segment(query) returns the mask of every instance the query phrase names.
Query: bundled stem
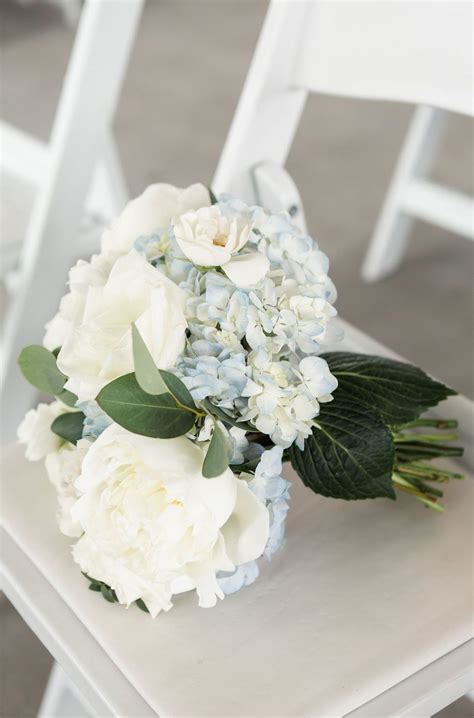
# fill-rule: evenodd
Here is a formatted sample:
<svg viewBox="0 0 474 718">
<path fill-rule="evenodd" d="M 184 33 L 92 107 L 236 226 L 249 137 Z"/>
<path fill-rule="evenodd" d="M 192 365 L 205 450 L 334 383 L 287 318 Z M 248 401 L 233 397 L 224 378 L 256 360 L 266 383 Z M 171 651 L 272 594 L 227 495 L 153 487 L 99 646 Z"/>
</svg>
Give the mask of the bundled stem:
<svg viewBox="0 0 474 718">
<path fill-rule="evenodd" d="M 444 442 L 457 441 L 458 433 L 452 432 L 446 433 L 445 429 L 456 429 L 458 424 L 455 420 L 420 418 L 400 426 L 394 427 L 392 434 L 395 447 L 395 459 L 392 477 L 392 481 L 397 489 L 413 496 L 419 500 L 427 507 L 437 511 L 444 511 L 438 500 L 444 495 L 442 491 L 430 483 L 445 483 L 450 480 L 463 479 L 463 474 L 446 470 L 425 462 L 441 457 L 461 456 L 464 452 L 461 447 L 448 445 Z M 417 433 L 406 430 L 415 429 L 421 429 L 428 427 L 437 429 L 439 433 Z"/>
</svg>

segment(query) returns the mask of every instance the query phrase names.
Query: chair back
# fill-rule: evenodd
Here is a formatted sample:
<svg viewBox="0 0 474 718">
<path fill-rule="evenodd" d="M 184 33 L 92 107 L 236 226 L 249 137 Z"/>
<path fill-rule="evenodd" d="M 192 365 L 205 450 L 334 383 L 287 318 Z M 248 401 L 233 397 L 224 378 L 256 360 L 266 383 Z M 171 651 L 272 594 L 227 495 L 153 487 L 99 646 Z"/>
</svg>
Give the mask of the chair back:
<svg viewBox="0 0 474 718">
<path fill-rule="evenodd" d="M 309 91 L 379 100 L 399 101 L 438 107 L 469 115 L 473 115 L 472 6 L 470 2 L 407 2 L 400 0 L 389 2 L 339 2 L 312 0 L 272 0 L 214 181 L 216 191 L 227 191 L 252 201 L 256 199 L 251 170 L 264 162 L 284 166 Z"/>
</svg>

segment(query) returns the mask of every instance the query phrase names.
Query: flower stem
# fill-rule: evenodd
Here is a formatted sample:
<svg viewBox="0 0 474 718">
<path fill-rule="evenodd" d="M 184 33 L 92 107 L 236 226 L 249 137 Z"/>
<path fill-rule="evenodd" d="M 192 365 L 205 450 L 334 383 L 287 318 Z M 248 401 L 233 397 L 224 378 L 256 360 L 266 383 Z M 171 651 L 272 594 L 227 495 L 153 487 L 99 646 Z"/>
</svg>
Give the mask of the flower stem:
<svg viewBox="0 0 474 718">
<path fill-rule="evenodd" d="M 422 427 L 433 427 L 439 429 L 448 429 L 457 428 L 458 424 L 457 420 L 445 419 L 431 419 L 426 417 L 424 418 L 420 418 L 402 425 L 396 426 L 399 431 L 411 428 Z"/>
<path fill-rule="evenodd" d="M 436 443 L 446 441 L 456 441 L 458 437 L 457 433 L 451 432 L 452 433 L 428 434 L 409 434 L 395 433 L 392 435 L 395 443 L 407 442 L 414 443 Z"/>
</svg>

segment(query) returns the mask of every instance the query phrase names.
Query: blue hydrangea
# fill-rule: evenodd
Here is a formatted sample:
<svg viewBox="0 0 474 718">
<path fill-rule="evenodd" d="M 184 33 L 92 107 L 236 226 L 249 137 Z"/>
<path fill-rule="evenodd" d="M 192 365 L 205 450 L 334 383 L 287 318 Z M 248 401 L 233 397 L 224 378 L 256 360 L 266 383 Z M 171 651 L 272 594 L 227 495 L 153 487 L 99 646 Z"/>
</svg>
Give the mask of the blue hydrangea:
<svg viewBox="0 0 474 718">
<path fill-rule="evenodd" d="M 106 428 L 114 422 L 103 412 L 95 401 L 79 402 L 76 407 L 85 414 L 85 419 L 83 427 L 83 438 L 97 439 Z"/>
<path fill-rule="evenodd" d="M 191 357 L 184 357 L 177 368 L 180 377 L 191 393 L 195 401 L 200 401 L 211 396 L 214 404 L 220 407 L 234 410 L 234 401 L 240 397 L 250 396 L 254 389 L 254 385 L 248 375 L 249 371 L 246 362 L 246 357 L 243 352 L 237 353 L 229 349 L 223 349 L 218 345 L 198 339 L 192 346 L 194 351 L 199 356 Z M 214 355 L 217 350 L 218 356 Z"/>
<path fill-rule="evenodd" d="M 289 509 L 289 482 L 282 477 L 282 465 L 283 451 L 280 447 L 276 446 L 269 450 L 264 450 L 260 446 L 261 456 L 260 461 L 255 470 L 255 475 L 248 483 L 249 489 L 261 500 L 265 503 L 270 515 L 270 525 L 269 538 L 264 553 L 265 558 L 270 560 L 274 553 L 281 547 L 284 537 L 286 517 Z M 224 593 L 231 594 L 254 582 L 260 573 L 256 560 L 237 567 L 234 573 L 219 575 L 218 582 Z M 246 461 L 250 460 L 249 450 L 254 451 L 251 444 L 244 445 L 240 436 L 240 447 Z M 242 473 L 243 477 L 251 476 Z"/>
</svg>

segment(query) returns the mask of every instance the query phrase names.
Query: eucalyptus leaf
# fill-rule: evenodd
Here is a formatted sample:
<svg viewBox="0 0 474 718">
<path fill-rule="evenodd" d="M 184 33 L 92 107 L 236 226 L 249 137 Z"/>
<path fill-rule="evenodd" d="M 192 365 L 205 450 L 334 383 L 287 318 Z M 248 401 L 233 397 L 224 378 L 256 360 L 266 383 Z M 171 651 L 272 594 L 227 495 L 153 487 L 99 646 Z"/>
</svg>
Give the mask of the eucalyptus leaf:
<svg viewBox="0 0 474 718">
<path fill-rule="evenodd" d="M 117 602 L 118 600 L 117 596 L 114 590 L 108 586 L 104 583 L 101 583 L 100 590 L 102 594 L 102 595 L 108 602 L 113 603 Z"/>
<path fill-rule="evenodd" d="M 74 444 L 82 438 L 83 428 L 85 417 L 84 412 L 70 412 L 59 415 L 51 425 L 51 431 L 67 441 Z"/>
<path fill-rule="evenodd" d="M 168 388 L 162 377 L 160 372 L 153 359 L 135 324 L 132 324 L 132 335 L 135 375 L 138 383 L 143 390 L 149 394 L 154 395 L 159 395 L 168 392 Z"/>
<path fill-rule="evenodd" d="M 216 423 L 214 430 L 203 464 L 202 473 L 205 478 L 213 478 L 221 475 L 227 468 L 229 464 L 229 446 L 227 438 L 223 430 Z"/>
<path fill-rule="evenodd" d="M 207 399 L 204 399 L 201 403 L 210 414 L 215 417 L 219 418 L 222 422 L 241 429 L 245 431 L 256 431 L 255 427 L 252 427 L 248 422 L 238 421 L 232 417 L 227 414 L 224 410 L 219 407 L 215 405 Z"/>
<path fill-rule="evenodd" d="M 332 374 L 338 379 L 338 386 L 335 395 L 338 400 L 345 400 L 354 405 L 363 405 L 377 411 L 388 425 L 398 425 L 416 419 L 422 412 L 450 396 L 457 394 L 453 390 L 428 376 L 425 372 L 415 366 L 390 359 L 374 356 L 342 352 L 333 352 L 320 355 L 327 361 Z"/>
<path fill-rule="evenodd" d="M 289 450 L 290 459 L 293 467 L 305 484 L 316 493 L 331 497 L 349 500 L 381 497 L 396 498 L 392 483 L 392 470 L 394 462 L 394 447 L 391 434 L 377 413 L 365 407 L 340 399 L 336 393 L 336 400 L 327 404 L 323 404 L 312 433 L 306 440 L 302 451 L 294 445 Z"/>
<path fill-rule="evenodd" d="M 243 472 L 254 473 L 257 467 L 261 460 L 260 456 L 240 464 L 231 464 L 232 471 L 235 473 L 239 473 Z"/>
<path fill-rule="evenodd" d="M 173 438 L 185 434 L 193 427 L 196 417 L 196 413 L 191 395 L 182 382 L 176 376 L 162 370 L 161 374 L 169 390 L 169 393 L 153 396 L 143 391 L 133 373 L 119 377 L 104 387 L 96 398 L 98 404 L 112 420 L 133 433 L 156 438 Z"/>
<path fill-rule="evenodd" d="M 135 603 L 139 609 L 147 613 L 149 613 L 149 611 L 146 605 L 142 599 L 140 598 L 136 600 Z"/>
<path fill-rule="evenodd" d="M 57 367 L 55 355 L 42 346 L 38 345 L 29 345 L 22 350 L 18 358 L 18 363 L 23 376 L 34 386 L 42 392 L 48 394 L 58 395 L 62 390 L 67 378 Z"/>
<path fill-rule="evenodd" d="M 78 399 L 78 397 L 73 393 L 65 389 L 64 389 L 56 396 L 61 402 L 70 407 L 74 407 Z"/>
</svg>

